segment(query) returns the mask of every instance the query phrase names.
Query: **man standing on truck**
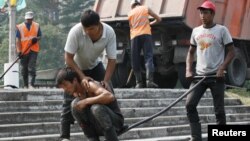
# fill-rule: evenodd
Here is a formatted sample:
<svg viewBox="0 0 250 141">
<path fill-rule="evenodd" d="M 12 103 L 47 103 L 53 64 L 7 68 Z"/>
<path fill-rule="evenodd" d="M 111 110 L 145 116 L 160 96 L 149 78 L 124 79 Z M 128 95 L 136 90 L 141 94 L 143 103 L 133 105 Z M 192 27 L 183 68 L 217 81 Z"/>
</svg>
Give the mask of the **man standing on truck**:
<svg viewBox="0 0 250 141">
<path fill-rule="evenodd" d="M 81 18 L 81 22 L 72 27 L 68 35 L 66 43 L 64 50 L 65 50 L 65 59 L 66 65 L 74 70 L 79 76 L 81 80 L 82 85 L 87 89 L 89 86 L 89 81 L 93 79 L 102 83 L 105 87 L 110 85 L 111 77 L 115 68 L 116 62 L 116 36 L 114 30 L 108 25 L 104 23 L 100 22 L 100 18 L 98 14 L 92 10 L 88 10 L 83 13 Z M 61 137 L 64 141 L 68 141 L 70 137 L 70 125 L 74 120 L 71 114 L 70 105 L 74 97 L 69 96 L 68 94 L 64 94 L 64 98 L 63 109 L 61 116 Z M 101 60 L 101 55 L 105 50 L 108 58 L 108 63 L 105 72 L 105 69 Z"/>
<path fill-rule="evenodd" d="M 161 18 L 149 8 L 145 6 L 141 5 L 140 1 L 138 0 L 132 0 L 131 3 L 131 10 L 128 15 L 129 24 L 130 28 L 131 48 L 131 61 L 133 71 L 136 78 L 136 88 L 143 88 L 143 85 L 141 73 L 140 67 L 141 69 L 141 60 L 140 56 L 141 50 L 143 50 L 145 63 L 146 73 L 146 87 L 149 88 L 156 88 L 159 86 L 153 82 L 154 69 L 153 58 L 153 43 L 151 34 L 151 26 L 160 22 Z M 150 14 L 155 20 L 151 22 L 150 22 L 148 18 Z"/>
<path fill-rule="evenodd" d="M 196 71 L 195 75 L 206 76 L 213 75 L 217 77 L 212 78 L 208 78 L 195 88 L 187 97 L 186 104 L 187 116 L 190 123 L 191 133 L 191 141 L 202 141 L 201 130 L 201 125 L 196 107 L 207 88 L 210 88 L 213 98 L 216 120 L 217 124 L 222 125 L 226 125 L 226 119 L 224 105 L 224 72 L 230 62 L 234 56 L 234 47 L 232 38 L 227 28 L 224 26 L 216 24 L 213 21 L 215 14 L 215 5 L 210 1 L 205 1 L 202 5 L 198 7 L 200 14 L 200 18 L 202 22 L 202 25 L 193 29 L 190 41 L 191 45 L 188 52 L 186 62 L 186 79 L 192 79 L 194 74 L 192 72 L 192 63 L 193 65 L 195 50 L 197 55 Z M 198 80 L 194 79 L 192 82 L 190 87 L 196 84 Z M 225 58 L 225 50 L 227 50 L 227 54 Z"/>
</svg>

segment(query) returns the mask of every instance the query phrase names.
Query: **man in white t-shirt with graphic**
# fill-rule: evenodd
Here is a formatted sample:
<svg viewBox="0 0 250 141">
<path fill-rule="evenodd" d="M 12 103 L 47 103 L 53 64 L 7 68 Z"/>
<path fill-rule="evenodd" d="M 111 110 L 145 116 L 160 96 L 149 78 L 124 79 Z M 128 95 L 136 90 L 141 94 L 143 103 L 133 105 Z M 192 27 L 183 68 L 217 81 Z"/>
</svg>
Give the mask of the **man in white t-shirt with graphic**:
<svg viewBox="0 0 250 141">
<path fill-rule="evenodd" d="M 108 25 L 104 23 L 100 22 L 100 18 L 98 14 L 92 10 L 88 10 L 83 13 L 81 18 L 81 22 L 72 27 L 68 35 L 65 47 L 65 59 L 66 65 L 74 70 L 79 75 L 82 84 L 85 88 L 89 88 L 89 81 L 92 80 L 100 81 L 107 88 L 110 84 L 111 77 L 115 68 L 116 62 L 116 36 L 114 30 Z M 71 114 L 70 105 L 73 99 L 74 98 L 64 93 L 64 97 L 63 110 L 61 116 L 61 134 L 60 138 L 66 139 L 70 139 L 70 123 L 75 122 Z M 105 51 L 106 52 L 108 60 L 106 71 L 101 61 L 103 55 Z"/>
<path fill-rule="evenodd" d="M 200 16 L 202 23 L 202 25 L 193 29 L 190 41 L 191 45 L 189 49 L 186 61 L 186 78 L 193 80 L 190 87 L 196 84 L 198 80 L 192 79 L 194 75 L 192 71 L 192 66 L 194 59 L 194 55 L 196 51 L 197 56 L 196 69 L 196 75 L 205 76 L 211 75 L 215 75 L 215 78 L 208 78 L 195 88 L 187 97 L 186 104 L 187 116 L 190 123 L 191 133 L 191 141 L 202 141 L 201 132 L 201 125 L 198 113 L 196 108 L 200 100 L 207 88 L 210 88 L 213 96 L 214 107 L 215 111 L 216 120 L 217 124 L 223 125 L 226 124 L 226 119 L 224 105 L 224 72 L 230 62 L 234 56 L 234 47 L 232 38 L 227 28 L 224 26 L 216 24 L 212 21 L 215 15 L 215 5 L 210 0 L 206 1 L 198 8 L 200 12 Z M 225 57 L 225 50 L 227 50 L 227 53 Z"/>
</svg>

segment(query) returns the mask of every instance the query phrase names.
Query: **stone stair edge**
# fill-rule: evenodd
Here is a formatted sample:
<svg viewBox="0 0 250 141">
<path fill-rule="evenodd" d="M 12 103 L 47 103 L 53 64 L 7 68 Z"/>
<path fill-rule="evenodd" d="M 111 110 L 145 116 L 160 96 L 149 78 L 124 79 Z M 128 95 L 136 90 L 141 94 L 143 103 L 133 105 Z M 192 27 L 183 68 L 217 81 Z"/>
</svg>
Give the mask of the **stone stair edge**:
<svg viewBox="0 0 250 141">
<path fill-rule="evenodd" d="M 20 140 L 27 139 L 27 140 L 31 139 L 35 139 L 44 138 L 57 137 L 58 139 L 59 135 L 60 134 L 47 134 L 45 135 L 41 135 L 27 136 L 11 137 L 4 138 L 0 138 L 0 141 Z M 237 122 L 227 123 L 229 126 L 230 124 L 237 125 L 245 125 L 245 124 L 249 125 L 250 124 L 250 120 L 249 122 Z M 82 132 L 78 132 L 76 133 L 71 133 L 72 136 L 76 136 L 83 135 L 83 133 Z M 190 126 L 186 124 L 186 125 L 173 126 L 173 127 L 177 127 L 177 128 L 181 126 L 188 127 L 186 126 Z M 202 124 L 202 126 L 206 126 L 210 124 L 215 124 L 216 123 L 209 123 L 209 124 L 205 123 L 206 124 Z M 150 129 L 148 128 L 143 128 L 143 130 Z M 140 128 L 135 128 L 138 130 L 140 130 Z M 169 128 L 170 128 L 170 126 L 166 126 Z M 123 141 L 127 141 L 129 140 L 125 140 Z M 130 130 L 133 131 L 133 129 Z M 131 141 L 133 141 L 132 139 Z"/>
</svg>

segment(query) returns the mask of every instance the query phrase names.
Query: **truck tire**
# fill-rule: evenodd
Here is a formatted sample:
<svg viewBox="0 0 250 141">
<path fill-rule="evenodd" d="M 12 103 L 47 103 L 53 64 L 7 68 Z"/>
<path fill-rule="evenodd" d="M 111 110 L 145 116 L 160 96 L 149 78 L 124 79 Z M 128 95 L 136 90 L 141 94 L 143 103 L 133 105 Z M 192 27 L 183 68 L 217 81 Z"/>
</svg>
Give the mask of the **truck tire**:
<svg viewBox="0 0 250 141">
<path fill-rule="evenodd" d="M 227 83 L 234 86 L 238 86 L 240 87 L 244 85 L 247 73 L 247 66 L 246 59 L 244 54 L 239 48 L 235 48 L 235 56 L 232 60 L 228 66 L 227 71 L 226 77 Z"/>
<path fill-rule="evenodd" d="M 176 85 L 178 80 L 178 73 L 175 71 L 173 71 L 173 72 L 167 75 L 162 75 L 158 73 L 155 73 L 154 76 L 155 78 L 154 79 L 155 83 L 160 87 L 158 88 L 175 88 Z"/>
<path fill-rule="evenodd" d="M 129 59 L 124 59 L 124 61 L 122 63 L 118 64 L 116 64 L 116 68 L 113 75 L 111 80 L 112 82 L 112 84 L 114 88 L 118 88 L 131 87 L 135 82 L 134 77 L 132 77 L 129 84 L 127 86 L 126 84 L 129 74 L 131 70 L 130 64 L 128 60 Z"/>
</svg>

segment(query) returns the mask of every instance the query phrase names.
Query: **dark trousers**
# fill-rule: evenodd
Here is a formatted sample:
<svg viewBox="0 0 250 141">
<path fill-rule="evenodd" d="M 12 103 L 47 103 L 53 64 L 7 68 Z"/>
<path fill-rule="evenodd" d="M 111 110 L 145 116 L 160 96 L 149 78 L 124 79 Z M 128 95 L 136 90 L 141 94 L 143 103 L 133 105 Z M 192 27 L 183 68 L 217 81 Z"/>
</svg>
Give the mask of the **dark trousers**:
<svg viewBox="0 0 250 141">
<path fill-rule="evenodd" d="M 74 97 L 66 93 L 64 93 L 63 109 L 61 113 L 61 130 L 60 137 L 63 138 L 70 138 L 70 124 L 74 123 L 74 119 L 71 112 L 71 103 L 74 99 Z M 83 71 L 85 75 L 90 77 L 97 81 L 101 81 L 103 80 L 105 75 L 105 71 L 104 67 L 102 63 L 99 63 L 96 67 L 90 70 L 85 70 Z"/>
<path fill-rule="evenodd" d="M 153 55 L 153 45 L 152 36 L 150 35 L 141 35 L 131 40 L 131 61 L 132 67 L 135 72 L 140 72 L 141 60 L 141 55 L 140 57 L 141 50 L 143 50 L 144 58 L 145 68 L 150 72 L 154 72 Z"/>
<path fill-rule="evenodd" d="M 73 107 L 80 101 L 77 97 L 72 103 L 72 114 L 79 124 L 88 140 L 93 141 L 99 141 L 99 136 L 103 136 L 104 135 L 107 141 L 118 141 L 118 139 L 116 131 L 118 131 L 122 128 L 123 124 L 123 117 L 113 112 L 108 106 L 99 104 L 95 104 L 88 107 L 80 111 L 75 110 Z"/>
<path fill-rule="evenodd" d="M 21 74 L 23 78 L 23 82 L 25 87 L 28 87 L 28 83 L 29 84 L 32 86 L 34 86 L 36 74 L 36 64 L 38 53 L 33 51 L 30 51 L 29 53 L 25 55 L 20 59 L 21 69 Z"/>
<path fill-rule="evenodd" d="M 187 116 L 190 123 L 190 125 L 195 125 L 199 124 L 199 126 L 193 126 L 193 129 L 191 126 L 191 133 L 195 135 L 194 131 L 198 133 L 199 134 L 201 134 L 200 124 L 200 120 L 198 115 L 197 106 L 201 98 L 205 92 L 207 88 L 210 88 L 212 94 L 213 100 L 214 108 L 216 119 L 217 124 L 223 125 L 226 124 L 226 119 L 224 105 L 224 80 L 218 80 L 214 78 L 209 78 L 205 80 L 192 91 L 187 97 L 186 104 Z M 190 88 L 198 82 L 198 80 L 194 80 L 191 84 Z M 198 129 L 195 128 L 197 127 Z"/>
</svg>

